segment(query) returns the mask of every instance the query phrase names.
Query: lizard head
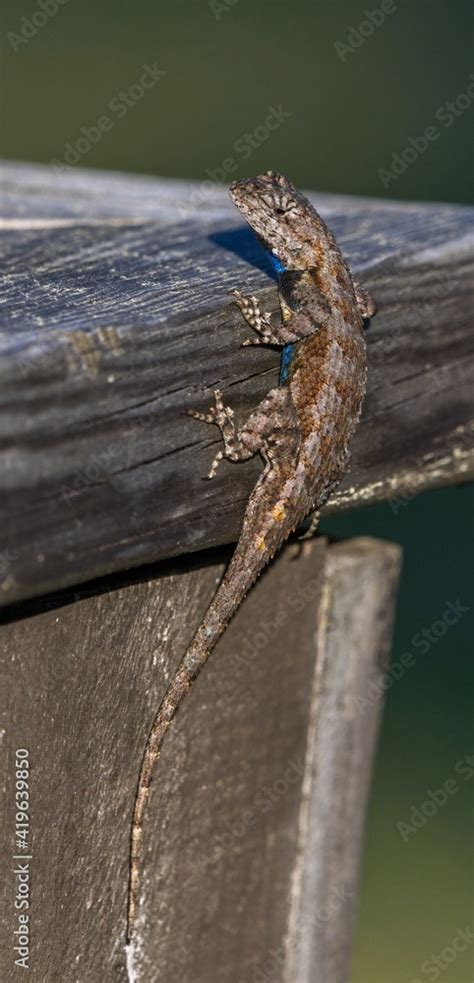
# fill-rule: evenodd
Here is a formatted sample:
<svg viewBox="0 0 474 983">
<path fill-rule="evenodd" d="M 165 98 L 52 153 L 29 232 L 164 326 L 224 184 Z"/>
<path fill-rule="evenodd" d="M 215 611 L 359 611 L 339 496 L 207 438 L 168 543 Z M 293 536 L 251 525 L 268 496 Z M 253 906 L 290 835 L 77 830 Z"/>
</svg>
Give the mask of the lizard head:
<svg viewBox="0 0 474 983">
<path fill-rule="evenodd" d="M 309 201 L 301 195 L 287 178 L 273 170 L 259 176 L 234 182 L 230 187 L 229 192 L 231 198 L 262 244 L 283 267 L 290 269 L 304 268 L 315 264 L 315 226 L 319 225 L 324 228 L 322 221 Z"/>
</svg>

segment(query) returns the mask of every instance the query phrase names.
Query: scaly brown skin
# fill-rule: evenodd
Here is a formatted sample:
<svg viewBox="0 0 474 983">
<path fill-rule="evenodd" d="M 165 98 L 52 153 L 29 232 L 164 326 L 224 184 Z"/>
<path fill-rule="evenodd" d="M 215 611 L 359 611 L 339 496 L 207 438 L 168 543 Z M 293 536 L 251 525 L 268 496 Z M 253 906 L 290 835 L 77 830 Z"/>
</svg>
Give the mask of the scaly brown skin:
<svg viewBox="0 0 474 983">
<path fill-rule="evenodd" d="M 281 321 L 259 311 L 257 299 L 233 290 L 234 299 L 257 336 L 244 344 L 268 344 L 284 346 L 280 386 L 270 391 L 240 430 L 235 429 L 232 410 L 223 404 L 221 391 L 215 391 L 215 404 L 207 414 L 191 413 L 195 418 L 219 426 L 225 444 L 214 460 L 209 476 L 213 478 L 220 460 L 243 461 L 260 452 L 265 467 L 249 499 L 235 552 L 216 594 L 181 663 L 154 720 L 143 758 L 133 818 L 127 941 L 131 941 L 137 908 L 142 821 L 153 771 L 166 732 L 182 700 L 250 587 L 285 539 L 311 511 L 313 530 L 321 507 L 349 468 L 350 458 L 348 446 L 360 415 L 366 384 L 366 354 L 363 320 L 375 314 L 375 305 L 367 292 L 355 284 L 334 238 L 311 204 L 280 174 L 271 171 L 257 178 L 235 182 L 230 189 L 231 198 L 278 265 Z"/>
</svg>

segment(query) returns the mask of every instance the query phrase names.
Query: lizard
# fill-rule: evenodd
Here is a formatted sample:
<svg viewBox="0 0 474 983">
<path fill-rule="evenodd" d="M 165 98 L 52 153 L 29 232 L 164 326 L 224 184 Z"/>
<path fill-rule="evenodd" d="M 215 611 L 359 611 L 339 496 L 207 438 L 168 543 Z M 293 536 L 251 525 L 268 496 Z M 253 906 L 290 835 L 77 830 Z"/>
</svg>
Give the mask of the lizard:
<svg viewBox="0 0 474 983">
<path fill-rule="evenodd" d="M 365 322 L 377 312 L 371 295 L 354 280 L 334 237 L 311 203 L 280 173 L 269 171 L 257 177 L 235 181 L 229 188 L 230 197 L 270 257 L 277 274 L 281 318 L 260 310 L 258 299 L 235 289 L 229 292 L 255 334 L 242 343 L 282 347 L 279 385 L 270 391 L 241 428 L 236 428 L 233 410 L 224 404 L 222 391 L 214 390 L 214 404 L 208 412 L 187 411 L 193 418 L 219 427 L 224 445 L 216 454 L 207 478 L 213 478 L 222 459 L 240 463 L 259 453 L 265 466 L 248 500 L 236 549 L 216 593 L 179 666 L 155 716 L 143 756 L 135 802 L 131 837 L 127 932 L 128 944 L 132 940 L 138 901 L 142 825 L 154 767 L 166 733 L 175 714 L 226 627 L 261 571 L 293 530 L 311 513 L 310 534 L 316 530 L 320 509 L 350 467 L 349 443 L 359 418 L 366 387 L 367 362 L 364 332 Z"/>
</svg>

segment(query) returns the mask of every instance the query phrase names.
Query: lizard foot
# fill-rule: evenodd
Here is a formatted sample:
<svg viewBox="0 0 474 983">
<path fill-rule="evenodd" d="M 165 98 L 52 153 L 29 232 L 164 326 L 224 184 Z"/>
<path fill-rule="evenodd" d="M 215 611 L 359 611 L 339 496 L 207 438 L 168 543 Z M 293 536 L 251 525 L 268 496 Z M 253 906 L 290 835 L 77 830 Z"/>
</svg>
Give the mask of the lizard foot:
<svg viewBox="0 0 474 983">
<path fill-rule="evenodd" d="M 253 295 L 244 295 L 239 289 L 235 289 L 228 292 L 241 311 L 246 321 L 257 334 L 257 338 L 252 337 L 245 340 L 241 345 L 244 346 L 276 343 L 270 325 L 271 313 L 264 313 L 260 311 L 259 303 L 257 297 Z"/>
<path fill-rule="evenodd" d="M 316 510 L 310 514 L 310 519 L 309 524 L 306 530 L 298 537 L 300 541 L 305 541 L 313 538 L 315 535 L 319 525 L 320 517 L 320 512 Z"/>
<path fill-rule="evenodd" d="M 368 290 L 360 285 L 354 280 L 354 286 L 356 295 L 357 305 L 359 311 L 364 320 L 368 320 L 377 314 L 377 305 Z"/>
<path fill-rule="evenodd" d="M 229 407 L 224 404 L 221 390 L 217 389 L 214 392 L 214 407 L 212 405 L 207 413 L 202 413 L 198 411 L 188 410 L 187 414 L 193 418 L 209 424 L 218 425 L 224 440 L 234 437 L 235 429 L 233 419 L 234 415 L 234 411 Z M 213 478 L 217 471 L 219 464 L 225 456 L 222 449 L 214 457 L 209 473 L 204 477 L 208 480 Z"/>
<path fill-rule="evenodd" d="M 302 534 L 298 535 L 297 541 L 293 544 L 296 549 L 291 559 L 296 559 L 309 553 L 312 549 L 311 540 L 315 539 L 317 529 L 319 524 L 320 516 L 320 512 L 316 510 L 310 513 L 308 527 Z"/>
<path fill-rule="evenodd" d="M 214 424 L 222 428 L 222 424 L 233 419 L 234 413 L 232 409 L 224 404 L 221 390 L 217 389 L 214 392 L 215 405 L 210 407 L 207 413 L 202 413 L 198 411 L 188 410 L 186 414 L 193 418 L 210 424 Z"/>
</svg>

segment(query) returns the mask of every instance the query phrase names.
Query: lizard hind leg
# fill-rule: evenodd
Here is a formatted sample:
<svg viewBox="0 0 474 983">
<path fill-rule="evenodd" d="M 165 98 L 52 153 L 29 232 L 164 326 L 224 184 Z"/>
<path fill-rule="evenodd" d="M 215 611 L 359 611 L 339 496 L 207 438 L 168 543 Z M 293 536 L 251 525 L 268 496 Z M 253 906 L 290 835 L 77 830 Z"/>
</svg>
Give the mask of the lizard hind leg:
<svg viewBox="0 0 474 983">
<path fill-rule="evenodd" d="M 218 451 L 212 463 L 208 478 L 213 478 L 221 461 L 225 458 L 233 462 L 245 461 L 261 452 L 267 465 L 272 454 L 271 443 L 276 444 L 281 440 L 286 441 L 287 448 L 292 447 L 295 440 L 299 443 L 299 433 L 294 409 L 288 388 L 278 387 L 270 391 L 249 417 L 244 425 L 238 430 L 235 425 L 233 410 L 224 404 L 221 390 L 214 390 L 215 405 L 205 414 L 188 410 L 190 416 L 207 423 L 213 423 L 219 427 L 224 443 L 224 448 Z"/>
<path fill-rule="evenodd" d="M 224 439 L 225 451 L 221 450 L 217 453 L 213 461 L 209 472 L 206 478 L 211 479 L 215 476 L 220 462 L 226 454 L 228 444 L 232 442 L 235 434 L 235 426 L 233 420 L 234 413 L 232 409 L 224 404 L 221 390 L 216 389 L 214 392 L 214 404 L 207 413 L 203 413 L 192 410 L 187 411 L 189 416 L 206 423 L 210 424 L 214 424 L 218 426 Z"/>
<path fill-rule="evenodd" d="M 315 535 L 318 529 L 320 518 L 320 511 L 316 509 L 310 513 L 309 518 L 309 522 L 307 527 L 305 531 L 299 537 L 299 541 L 305 541 L 313 538 Z"/>
</svg>

